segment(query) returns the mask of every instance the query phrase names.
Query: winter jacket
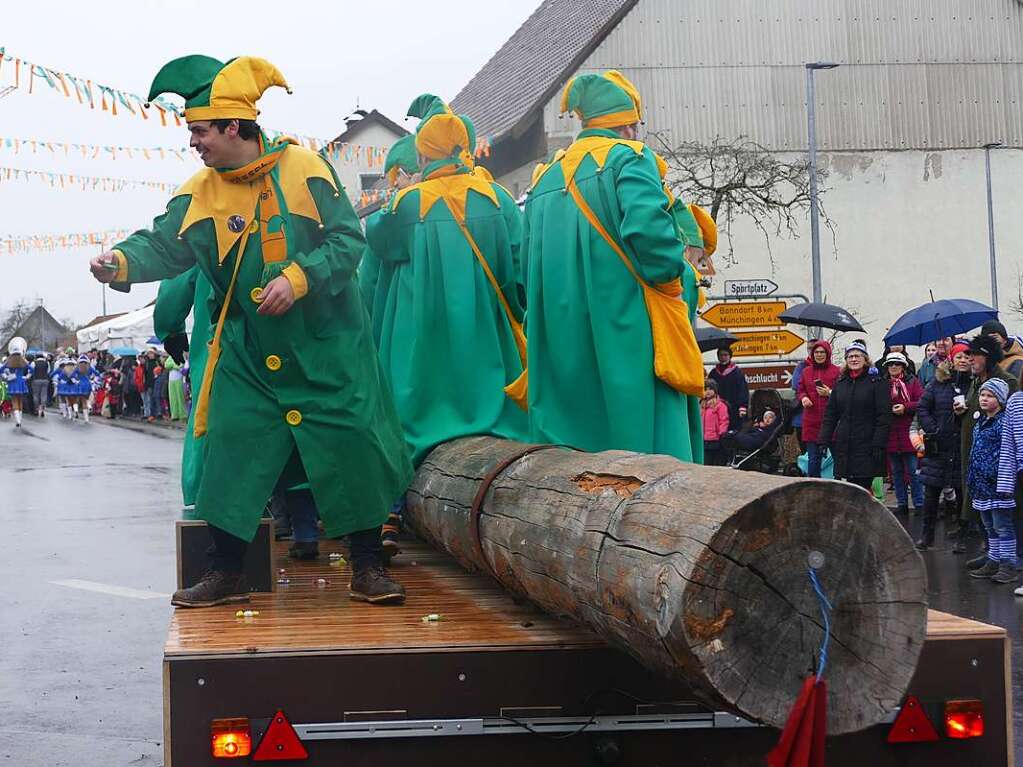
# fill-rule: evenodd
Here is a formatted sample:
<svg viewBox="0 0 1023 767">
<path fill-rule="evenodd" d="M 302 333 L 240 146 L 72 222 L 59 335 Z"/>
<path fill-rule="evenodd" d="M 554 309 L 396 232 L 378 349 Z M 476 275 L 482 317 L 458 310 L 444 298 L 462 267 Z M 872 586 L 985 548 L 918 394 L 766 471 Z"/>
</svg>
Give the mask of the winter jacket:
<svg viewBox="0 0 1023 767">
<path fill-rule="evenodd" d="M 803 397 L 808 397 L 813 404 L 809 407 L 804 408 L 803 414 L 802 437 L 805 442 L 819 442 L 819 434 L 829 399 L 818 394 L 814 381 L 819 380 L 827 387 L 833 389 L 841 374 L 840 368 L 831 362 L 832 346 L 826 341 L 817 341 L 812 345 L 805 369 L 802 375 L 796 397 L 797 401 L 801 401 Z M 818 346 L 824 347 L 828 355 L 825 364 L 821 366 L 813 362 L 813 350 Z"/>
<path fill-rule="evenodd" d="M 729 423 L 729 413 L 727 404 L 722 400 L 718 398 L 713 406 L 709 407 L 705 405 L 701 406 L 703 429 L 703 437 L 705 442 L 718 442 L 723 434 L 728 431 Z"/>
<path fill-rule="evenodd" d="M 855 378 L 845 371 L 834 386 L 825 413 L 817 443 L 831 448 L 835 459 L 835 476 L 839 478 L 856 478 L 880 476 L 885 473 L 886 451 L 892 415 L 888 380 L 865 371 Z"/>
<path fill-rule="evenodd" d="M 710 372 L 709 377 L 717 383 L 719 398 L 725 401 L 728 407 L 730 424 L 733 429 L 737 429 L 742 421 L 739 415 L 739 407 L 748 408 L 749 398 L 749 391 L 746 378 L 742 370 L 733 364 L 723 369 L 717 364 Z"/>
<path fill-rule="evenodd" d="M 947 363 L 942 363 L 936 370 L 934 380 L 928 385 L 921 398 L 916 411 L 919 424 L 926 436 L 928 451 L 920 465 L 920 477 L 923 483 L 929 486 L 941 488 L 949 486 L 958 487 L 962 483 L 959 423 L 953 410 L 953 403 L 955 396 L 966 393 L 953 376 Z"/>
<path fill-rule="evenodd" d="M 974 378 L 967 393 L 966 412 L 959 418 L 960 424 L 961 446 L 961 458 L 964 474 L 970 465 L 970 453 L 973 441 L 973 431 L 977 421 L 982 417 L 979 405 L 979 392 L 983 381 L 978 378 Z M 1018 382 L 1009 375 L 996 367 L 989 377 L 997 377 L 1005 380 L 1009 387 L 1010 395 L 1018 389 Z M 966 487 L 966 479 L 965 474 L 963 480 L 963 486 Z"/>
<path fill-rule="evenodd" d="M 922 384 L 916 376 L 909 375 L 908 370 L 902 379 L 903 387 L 899 387 L 892 379 L 886 378 L 890 388 L 890 399 L 893 407 L 897 404 L 905 405 L 905 412 L 901 415 L 894 415 L 890 427 L 887 448 L 887 453 L 906 453 L 915 452 L 915 448 L 910 440 L 909 433 L 920 400 L 924 392 Z"/>
<path fill-rule="evenodd" d="M 1013 500 L 1013 493 L 999 494 L 997 488 L 997 484 L 1001 444 L 1005 411 L 1001 410 L 992 417 L 980 416 L 973 433 L 971 455 L 967 471 L 967 484 L 972 502 L 998 500 L 1011 504 Z"/>
<path fill-rule="evenodd" d="M 1018 340 L 1012 339 L 1009 347 L 1004 350 L 1004 356 L 1002 360 L 999 364 L 1000 369 L 1016 380 L 1018 386 L 1023 372 L 1023 347 Z"/>
</svg>

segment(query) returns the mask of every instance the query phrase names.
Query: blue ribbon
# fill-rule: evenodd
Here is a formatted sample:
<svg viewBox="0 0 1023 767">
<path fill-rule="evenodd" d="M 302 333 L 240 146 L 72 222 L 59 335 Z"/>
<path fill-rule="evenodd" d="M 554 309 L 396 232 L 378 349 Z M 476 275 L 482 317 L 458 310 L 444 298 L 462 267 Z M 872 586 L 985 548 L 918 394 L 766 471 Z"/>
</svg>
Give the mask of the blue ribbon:
<svg viewBox="0 0 1023 767">
<path fill-rule="evenodd" d="M 819 653 L 819 658 L 816 676 L 816 681 L 820 682 L 826 666 L 830 641 L 830 612 L 833 608 L 823 591 L 815 569 L 810 567 L 808 573 L 812 586 L 820 604 L 821 613 L 824 625 L 824 638 Z"/>
</svg>

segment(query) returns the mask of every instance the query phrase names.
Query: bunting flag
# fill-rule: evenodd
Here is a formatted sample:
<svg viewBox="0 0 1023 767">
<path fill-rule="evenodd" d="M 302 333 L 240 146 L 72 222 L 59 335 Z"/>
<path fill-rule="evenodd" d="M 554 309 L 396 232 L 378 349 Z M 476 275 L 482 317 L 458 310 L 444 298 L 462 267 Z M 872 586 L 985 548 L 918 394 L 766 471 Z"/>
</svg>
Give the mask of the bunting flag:
<svg viewBox="0 0 1023 767">
<path fill-rule="evenodd" d="M 63 189 L 77 188 L 83 190 L 109 191 L 118 192 L 128 188 L 146 188 L 173 193 L 181 184 L 157 181 L 81 175 L 41 171 L 7 167 L 0 167 L 0 182 L 38 180 L 48 183 L 51 187 Z"/>
<path fill-rule="evenodd" d="M 356 203 L 358 208 L 364 208 L 377 202 L 387 202 L 393 194 L 393 190 L 389 189 L 383 189 L 379 190 L 365 190 L 352 202 Z"/>
<path fill-rule="evenodd" d="M 40 251 L 53 251 L 61 249 L 84 247 L 105 247 L 125 239 L 133 231 L 128 229 L 117 229 L 93 232 L 23 235 L 0 238 L 0 252 L 9 254 Z"/>
<path fill-rule="evenodd" d="M 39 154 L 41 150 L 48 150 L 53 156 L 61 152 L 67 157 L 78 156 L 88 159 L 130 159 L 161 160 L 171 157 L 182 161 L 189 159 L 197 160 L 196 156 L 189 147 L 139 147 L 69 143 L 27 138 L 12 138 L 0 137 L 0 150 L 9 151 L 16 155 L 23 153 Z"/>
<path fill-rule="evenodd" d="M 7 53 L 5 46 L 0 46 L 0 90 L 25 90 L 29 95 L 44 85 L 70 99 L 74 98 L 81 105 L 107 112 L 114 116 L 126 113 L 147 121 L 154 111 L 158 114 L 160 123 L 165 126 L 172 124 L 180 127 L 183 123 L 182 114 L 177 107 L 162 97 L 158 97 L 147 108 L 145 99 L 137 94 L 97 83 L 87 78 L 58 71 Z"/>
</svg>

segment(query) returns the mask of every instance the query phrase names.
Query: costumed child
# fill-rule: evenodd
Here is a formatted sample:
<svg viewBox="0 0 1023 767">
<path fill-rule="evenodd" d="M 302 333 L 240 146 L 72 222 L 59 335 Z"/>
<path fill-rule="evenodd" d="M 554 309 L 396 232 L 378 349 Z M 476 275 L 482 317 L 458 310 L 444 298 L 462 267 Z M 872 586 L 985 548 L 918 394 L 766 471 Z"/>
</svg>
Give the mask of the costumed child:
<svg viewBox="0 0 1023 767">
<path fill-rule="evenodd" d="M 74 360 L 66 355 L 63 360 L 57 381 L 57 391 L 62 403 L 62 410 L 65 418 L 74 419 L 77 415 L 77 380 L 74 376 L 76 367 Z"/>
<path fill-rule="evenodd" d="M 72 374 L 72 382 L 74 383 L 73 406 L 76 418 L 80 411 L 85 423 L 89 423 L 89 401 L 93 391 L 93 381 L 98 378 L 98 372 L 91 366 L 91 362 L 88 356 L 83 354 L 79 356 L 76 367 Z"/>
<path fill-rule="evenodd" d="M 8 344 L 8 351 L 9 355 L 0 370 L 0 375 L 7 384 L 7 393 L 11 400 L 16 429 L 20 428 L 22 420 L 22 406 L 24 398 L 28 393 L 28 375 L 30 371 L 25 355 L 28 346 L 24 338 L 14 336 Z"/>
<path fill-rule="evenodd" d="M 1018 578 L 1015 570 L 1016 540 L 1014 521 L 1015 498 L 1013 493 L 998 493 L 998 474 L 1004 422 L 1004 408 L 1009 395 L 1009 385 L 1002 379 L 993 377 L 981 384 L 979 394 L 979 417 L 973 433 L 967 476 L 967 483 L 973 509 L 979 513 L 987 536 L 988 548 L 986 562 L 980 567 L 969 571 L 970 577 L 987 579 L 1000 584 L 1015 583 Z"/>
</svg>

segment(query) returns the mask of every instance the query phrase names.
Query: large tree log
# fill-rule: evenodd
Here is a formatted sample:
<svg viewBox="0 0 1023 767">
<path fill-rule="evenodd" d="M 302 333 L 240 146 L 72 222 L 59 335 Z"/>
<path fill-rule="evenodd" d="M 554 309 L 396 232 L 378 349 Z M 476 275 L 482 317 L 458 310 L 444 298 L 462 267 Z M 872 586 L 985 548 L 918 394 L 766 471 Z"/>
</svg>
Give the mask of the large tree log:
<svg viewBox="0 0 1023 767">
<path fill-rule="evenodd" d="M 408 495 L 407 519 L 422 536 L 454 555 L 466 568 L 492 573 L 504 586 L 547 611 L 576 620 L 647 665 L 684 680 L 706 704 L 728 709 L 754 721 L 782 727 L 803 680 L 814 670 L 823 636 L 822 610 L 809 580 L 808 562 L 812 562 L 831 605 L 832 637 L 827 665 L 829 734 L 842 734 L 877 724 L 902 700 L 916 666 L 926 633 L 926 577 L 922 561 L 897 520 L 865 491 L 850 484 L 821 480 L 799 480 L 682 463 L 670 457 L 614 451 L 593 454 L 550 448 L 518 458 L 526 445 L 494 438 L 474 436 L 437 447 L 421 465 Z M 510 460 L 485 491 L 474 519 L 474 500 L 491 471 Z"/>
</svg>

